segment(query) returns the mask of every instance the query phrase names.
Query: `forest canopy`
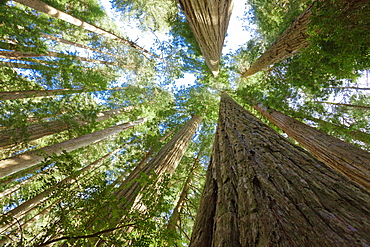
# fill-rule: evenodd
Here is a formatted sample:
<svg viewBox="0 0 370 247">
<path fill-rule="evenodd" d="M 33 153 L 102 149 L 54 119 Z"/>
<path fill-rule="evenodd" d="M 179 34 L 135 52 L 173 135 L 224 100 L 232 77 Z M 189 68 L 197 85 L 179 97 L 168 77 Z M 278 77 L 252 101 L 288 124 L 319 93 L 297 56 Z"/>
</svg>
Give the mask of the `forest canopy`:
<svg viewBox="0 0 370 247">
<path fill-rule="evenodd" d="M 369 80 L 370 58 L 370 3 L 365 0 L 277 0 L 271 1 L 249 0 L 177 0 L 111 0 L 109 10 L 103 0 L 14 0 L 0 2 L 0 197 L 2 212 L 0 219 L 0 246 L 272 246 L 288 244 L 290 239 L 292 246 L 344 246 L 349 243 L 370 244 L 366 231 L 370 221 L 370 85 Z M 224 40 L 229 30 L 237 28 L 229 24 L 230 18 L 238 18 L 253 37 L 227 37 L 240 40 L 242 45 L 226 53 Z M 233 7 L 246 9 L 242 16 L 233 16 Z M 134 40 L 131 32 L 139 33 L 138 39 Z M 184 77 L 195 79 L 184 83 Z M 336 235 L 330 240 L 323 236 Z"/>
</svg>

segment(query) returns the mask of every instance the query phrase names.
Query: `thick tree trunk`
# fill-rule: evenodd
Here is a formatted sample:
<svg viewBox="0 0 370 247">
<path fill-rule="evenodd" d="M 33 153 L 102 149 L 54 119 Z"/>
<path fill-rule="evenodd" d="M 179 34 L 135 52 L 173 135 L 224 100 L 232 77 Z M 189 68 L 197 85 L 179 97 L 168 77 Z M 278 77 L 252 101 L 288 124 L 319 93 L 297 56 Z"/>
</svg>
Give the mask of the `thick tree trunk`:
<svg viewBox="0 0 370 247">
<path fill-rule="evenodd" d="M 104 37 L 109 38 L 138 50 L 151 56 L 159 58 L 158 56 L 152 53 L 132 42 L 126 39 L 120 37 L 114 34 L 82 20 L 72 16 L 49 5 L 41 1 L 37 0 L 15 0 L 15 2 L 19 3 L 51 16 L 83 28 L 86 30 L 96 33 Z"/>
<path fill-rule="evenodd" d="M 73 46 L 96 52 L 110 56 L 112 56 L 118 58 L 120 57 L 115 54 L 109 53 L 96 49 L 93 48 L 85 45 L 74 42 L 61 38 L 57 37 L 47 34 L 43 34 L 41 37 L 55 41 L 63 43 L 69 45 L 73 45 Z"/>
<path fill-rule="evenodd" d="M 370 106 L 357 105 L 349 104 L 341 103 L 329 102 L 315 101 L 316 103 L 331 104 L 329 105 L 344 106 L 354 108 L 365 110 L 370 110 Z"/>
<path fill-rule="evenodd" d="M 273 64 L 284 60 L 292 56 L 300 50 L 308 45 L 307 25 L 310 21 L 311 13 L 311 9 L 313 5 L 310 5 L 302 14 L 295 19 L 292 23 L 276 40 L 251 66 L 251 67 L 240 75 L 245 78 L 254 74 L 264 69 Z"/>
<path fill-rule="evenodd" d="M 65 122 L 61 120 L 56 120 L 54 121 L 44 122 L 28 126 L 26 131 L 21 128 L 10 130 L 0 131 L 0 150 L 7 147 L 13 143 L 17 142 L 18 143 L 26 140 L 29 141 L 35 140 L 46 136 L 61 132 L 70 128 L 73 128 L 73 126 L 69 125 Z M 110 118 L 113 116 L 120 115 L 135 108 L 131 106 L 118 109 L 113 109 L 108 111 L 102 112 L 97 114 L 96 122 L 101 122 Z M 83 125 L 89 124 L 82 120 L 84 116 L 77 116 L 71 120 L 78 124 Z"/>
<path fill-rule="evenodd" d="M 219 72 L 219 63 L 224 41 L 226 34 L 232 10 L 233 6 L 233 0 L 178 0 L 197 41 L 207 65 L 215 77 Z"/>
<path fill-rule="evenodd" d="M 305 148 L 311 152 L 315 157 L 331 168 L 341 173 L 349 179 L 352 180 L 370 192 L 370 153 L 367 152 L 351 144 L 342 141 L 321 131 L 320 131 L 282 113 L 273 109 L 264 107 L 260 104 L 252 106 L 264 116 L 303 146 Z"/>
<path fill-rule="evenodd" d="M 139 120 L 122 124 L 88 134 L 69 140 L 49 146 L 42 148 L 38 150 L 26 152 L 22 154 L 5 159 L 0 161 L 0 178 L 10 175 L 14 173 L 30 167 L 34 166 L 38 164 L 44 160 L 45 156 L 52 155 L 58 155 L 65 151 L 69 152 L 101 140 L 111 135 L 116 134 L 120 132 L 125 129 L 131 128 L 138 124 L 145 122 L 147 118 L 141 118 Z"/>
<path fill-rule="evenodd" d="M 145 155 L 138 165 L 135 168 L 136 174 L 142 170 L 145 165 L 152 156 L 154 152 L 153 148 L 151 148 Z M 119 177 L 112 183 L 112 189 L 117 183 L 121 184 L 124 180 L 127 174 L 124 173 Z M 171 130 L 164 136 L 159 140 L 160 143 L 164 142 L 175 130 Z M 134 172 L 130 173 L 131 177 L 134 175 Z"/>
<path fill-rule="evenodd" d="M 84 89 L 56 89 L 52 90 L 34 90 L 22 91 L 18 91 L 0 92 L 0 100 L 11 100 L 28 98 L 43 97 L 48 96 L 63 95 L 76 93 L 89 92 L 95 91 L 96 90 Z M 128 88 L 126 87 L 114 87 L 116 88 L 111 88 L 103 89 L 106 90 L 119 90 Z M 103 90 L 99 90 L 99 91 L 103 91 Z"/>
<path fill-rule="evenodd" d="M 61 188 L 74 183 L 78 180 L 80 176 L 84 175 L 88 172 L 92 173 L 92 171 L 97 169 L 103 162 L 103 161 L 112 156 L 124 148 L 126 144 L 105 155 L 99 159 L 92 163 L 86 166 L 79 171 L 79 175 L 75 176 L 71 176 L 66 178 L 54 185 L 40 193 L 39 194 L 6 213 L 3 217 L 6 218 L 11 218 L 12 220 L 7 223 L 2 225 L 0 229 L 0 233 L 2 233 L 11 226 L 15 224 L 18 220 L 29 212 L 38 205 L 46 200 L 48 200 L 51 194 L 59 188 Z"/>
<path fill-rule="evenodd" d="M 115 194 L 119 198 L 125 198 L 125 202 L 121 206 L 126 208 L 130 208 L 134 202 L 140 192 L 143 188 L 143 185 L 139 182 L 133 182 L 129 187 L 125 186 L 132 181 L 137 179 L 140 177 L 140 173 L 144 173 L 149 176 L 152 171 L 161 177 L 167 175 L 171 176 L 177 167 L 191 140 L 191 139 L 195 132 L 202 119 L 197 116 L 193 116 L 172 138 L 169 142 L 166 143 L 154 157 L 154 158 L 147 163 L 142 169 L 135 169 L 130 175 L 121 185 L 119 191 Z"/>
<path fill-rule="evenodd" d="M 153 171 L 158 177 L 157 184 L 165 176 L 172 176 L 187 148 L 194 134 L 202 120 L 202 118 L 194 115 L 159 151 L 148 163 L 142 162 L 137 166 L 123 182 L 114 194 L 121 203 L 117 203 L 116 207 L 126 210 L 134 209 L 135 210 L 143 211 L 146 206 L 142 204 L 140 192 L 148 185 L 138 181 L 142 176 L 143 174 L 150 176 Z M 101 217 L 100 221 L 106 221 L 110 227 L 114 227 L 118 225 L 124 216 L 113 216 L 110 211 L 109 214 Z M 100 240 L 93 240 L 92 245 L 89 246 L 99 246 L 103 242 Z M 91 228 L 90 224 L 87 228 Z"/>
<path fill-rule="evenodd" d="M 235 102 L 227 95 L 223 93 L 221 101 L 218 124 L 211 161 L 207 172 L 206 183 L 194 227 L 190 247 L 231 246 L 235 247 L 258 246 L 366 246 L 370 244 L 370 236 L 368 232 L 370 225 L 370 195 L 365 191 L 340 174 L 324 165 L 307 152 L 291 143 L 264 124 Z"/>
</svg>

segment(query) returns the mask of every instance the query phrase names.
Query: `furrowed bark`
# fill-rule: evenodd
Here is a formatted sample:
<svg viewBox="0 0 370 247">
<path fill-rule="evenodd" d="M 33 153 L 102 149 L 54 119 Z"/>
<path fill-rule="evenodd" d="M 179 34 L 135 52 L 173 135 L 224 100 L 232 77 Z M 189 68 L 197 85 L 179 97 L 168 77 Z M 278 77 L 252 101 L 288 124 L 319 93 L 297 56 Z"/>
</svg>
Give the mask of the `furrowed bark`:
<svg viewBox="0 0 370 247">
<path fill-rule="evenodd" d="M 241 77 L 246 78 L 264 69 L 273 64 L 284 60 L 292 56 L 308 45 L 307 25 L 310 21 L 312 4 L 299 16 L 295 19 L 292 23 L 260 57 L 251 65 L 249 69 L 241 73 Z"/>
<path fill-rule="evenodd" d="M 209 0 L 205 1 L 197 0 L 178 0 L 195 37 L 199 45 L 204 58 L 209 68 L 215 77 L 219 72 L 219 62 L 231 14 L 233 6 L 233 0 Z"/>
<path fill-rule="evenodd" d="M 223 93 L 221 101 L 218 124 L 211 161 L 207 173 L 206 183 L 194 227 L 190 247 L 267 246 L 367 246 L 370 242 L 368 231 L 370 224 L 370 194 L 342 175 L 326 166 L 304 150 L 288 141 L 248 112 L 234 101 L 227 95 Z"/>
<path fill-rule="evenodd" d="M 339 172 L 365 189 L 370 191 L 370 153 L 351 144 L 342 141 L 321 131 L 320 131 L 282 113 L 271 108 L 264 107 L 262 104 L 252 106 L 259 112 L 300 144 L 309 151 L 318 159 L 331 168 Z"/>
</svg>

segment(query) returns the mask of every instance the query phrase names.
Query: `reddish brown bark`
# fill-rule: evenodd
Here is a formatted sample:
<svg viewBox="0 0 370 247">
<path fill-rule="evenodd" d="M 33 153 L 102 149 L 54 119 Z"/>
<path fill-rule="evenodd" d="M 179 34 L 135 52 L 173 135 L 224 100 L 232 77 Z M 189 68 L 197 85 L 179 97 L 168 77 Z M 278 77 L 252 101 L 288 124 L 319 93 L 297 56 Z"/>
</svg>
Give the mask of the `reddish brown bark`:
<svg viewBox="0 0 370 247">
<path fill-rule="evenodd" d="M 292 56 L 300 50 L 308 45 L 307 25 L 310 21 L 311 13 L 311 9 L 313 5 L 310 5 L 302 14 L 295 19 L 292 23 L 260 57 L 251 65 L 249 69 L 241 73 L 241 77 L 245 78 L 254 74 L 264 69 L 273 64 L 284 60 Z"/>
<path fill-rule="evenodd" d="M 368 231 L 370 224 L 370 194 L 339 173 L 329 168 L 302 149 L 288 141 L 248 112 L 234 101 L 228 95 L 222 94 L 218 123 L 211 161 L 207 173 L 206 181 L 197 218 L 195 222 L 190 246 L 194 247 L 283 246 L 365 246 L 370 244 L 370 238 Z"/>
<path fill-rule="evenodd" d="M 351 144 L 342 141 L 321 131 L 320 131 L 282 113 L 273 109 L 265 107 L 260 104 L 252 106 L 264 116 L 303 146 L 305 148 L 309 151 L 318 159 L 331 168 L 336 170 L 351 180 L 352 180 L 370 192 L 370 153 L 363 150 Z"/>
<path fill-rule="evenodd" d="M 214 76 L 217 76 L 219 69 L 219 62 L 228 25 L 233 6 L 233 0 L 209 0 L 205 1 L 195 0 L 178 0 L 197 41 L 207 65 L 212 72 Z"/>
</svg>

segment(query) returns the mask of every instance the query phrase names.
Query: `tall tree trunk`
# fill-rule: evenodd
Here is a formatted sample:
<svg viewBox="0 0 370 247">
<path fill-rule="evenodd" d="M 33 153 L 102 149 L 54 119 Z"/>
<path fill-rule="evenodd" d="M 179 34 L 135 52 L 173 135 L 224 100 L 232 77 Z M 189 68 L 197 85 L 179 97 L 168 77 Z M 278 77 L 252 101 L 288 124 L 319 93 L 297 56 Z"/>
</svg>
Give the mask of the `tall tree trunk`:
<svg viewBox="0 0 370 247">
<path fill-rule="evenodd" d="M 148 185 L 136 180 L 141 178 L 143 174 L 150 176 L 153 171 L 158 176 L 158 180 L 161 180 L 165 175 L 172 176 L 187 148 L 194 134 L 202 120 L 202 118 L 194 115 L 159 151 L 148 163 L 142 161 L 119 186 L 118 190 L 113 194 L 121 203 L 117 203 L 116 207 L 126 210 L 134 209 L 137 210 L 142 210 L 144 205 L 141 202 L 141 197 L 140 193 Z M 124 216 L 113 216 L 110 209 L 108 214 L 100 217 L 100 220 L 108 223 L 109 227 L 114 227 L 118 225 Z M 97 241 L 93 239 L 90 246 L 100 246 L 102 243 L 101 239 Z M 87 228 L 91 228 L 92 224 L 89 224 Z M 97 230 L 101 230 L 99 225 Z M 168 136 L 166 135 L 162 140 Z"/>
<path fill-rule="evenodd" d="M 45 156 L 52 155 L 58 155 L 65 151 L 69 152 L 85 146 L 94 142 L 99 141 L 111 135 L 116 134 L 122 131 L 122 130 L 130 128 L 138 124 L 145 122 L 147 118 L 141 118 L 139 120 L 122 124 L 88 134 L 69 140 L 49 146 L 42 148 L 38 150 L 26 152 L 22 154 L 5 159 L 0 161 L 0 178 L 10 175 L 14 173 L 30 167 L 34 166 L 38 164 L 44 160 Z"/>
<path fill-rule="evenodd" d="M 264 69 L 273 64 L 284 60 L 292 56 L 300 50 L 308 45 L 307 24 L 310 22 L 312 3 L 302 14 L 295 19 L 292 23 L 260 57 L 251 65 L 249 69 L 242 73 L 241 76 L 245 78 L 254 74 Z"/>
<path fill-rule="evenodd" d="M 370 244 L 370 236 L 368 232 L 370 225 L 370 195 L 365 191 L 340 174 L 324 165 L 310 154 L 299 147 L 291 143 L 252 115 L 227 95 L 222 93 L 218 124 L 211 161 L 207 171 L 206 182 L 191 239 L 190 247 L 233 246 L 233 247 L 266 246 L 365 246 Z"/>
<path fill-rule="evenodd" d="M 15 142 L 19 143 L 25 140 L 30 141 L 38 139 L 48 135 L 58 133 L 73 127 L 64 121 L 60 120 L 56 120 L 54 121 L 44 122 L 28 126 L 26 130 L 21 128 L 10 130 L 0 131 L 0 150 L 7 147 Z M 117 109 L 113 109 L 108 111 L 98 113 L 95 122 L 101 122 L 110 118 L 113 116 L 120 115 L 133 109 L 134 109 L 135 108 L 132 106 Z M 84 121 L 83 120 L 83 116 L 77 116 L 72 119 L 72 121 L 81 125 L 85 125 L 89 123 Z"/>
<path fill-rule="evenodd" d="M 154 152 L 153 148 L 151 148 L 144 156 L 139 163 L 135 168 L 135 171 L 141 171 L 145 165 L 152 156 Z M 113 182 L 111 187 L 113 188 L 116 184 L 124 182 L 123 181 L 127 174 L 125 173 L 123 173 Z M 175 130 L 171 130 L 164 136 L 159 140 L 160 143 L 164 142 Z M 133 176 L 132 174 L 131 176 Z"/>
<path fill-rule="evenodd" d="M 178 0 L 195 37 L 198 43 L 204 58 L 209 68 L 215 77 L 219 72 L 219 62 L 231 14 L 233 6 L 233 0 L 209 0 L 205 1 L 201 0 Z"/>
<path fill-rule="evenodd" d="M 121 206 L 129 208 L 134 202 L 137 196 L 142 189 L 142 185 L 138 182 L 132 183 L 129 187 L 125 186 L 130 182 L 140 177 L 140 173 L 144 173 L 148 176 L 153 171 L 160 176 L 169 175 L 171 176 L 177 167 L 191 140 L 191 139 L 195 132 L 202 119 L 202 118 L 197 116 L 193 116 L 172 138 L 172 139 L 163 146 L 153 159 L 152 159 L 143 167 L 140 172 L 139 169 L 135 169 L 126 180 L 122 183 L 116 196 L 119 198 L 125 198 L 125 205 L 121 205 Z"/>
<path fill-rule="evenodd" d="M 315 157 L 331 168 L 341 173 L 349 179 L 352 180 L 370 192 L 370 153 L 367 152 L 351 144 L 342 141 L 321 131 L 320 131 L 282 113 L 271 108 L 267 108 L 260 104 L 252 106 L 264 116 L 303 146 L 305 148 L 311 152 Z"/>
<path fill-rule="evenodd" d="M 356 105 L 343 103 L 327 102 L 319 101 L 315 101 L 316 103 L 331 104 L 329 105 L 344 106 L 354 108 L 356 108 L 364 110 L 370 110 L 370 106 Z"/>
<path fill-rule="evenodd" d="M 11 100 L 28 98 L 43 97 L 48 96 L 63 95 L 77 93 L 88 92 L 92 92 L 97 90 L 91 89 L 87 89 L 79 88 L 77 89 L 65 89 L 43 90 L 34 90 L 22 91 L 18 91 L 0 92 L 0 100 Z M 98 91 L 111 90 L 119 90 L 127 88 L 128 87 L 117 87 L 113 88 L 109 88 Z"/>
<path fill-rule="evenodd" d="M 84 61 L 93 63 L 97 64 L 114 65 L 118 65 L 118 63 L 105 61 L 99 60 L 83 57 L 54 52 L 50 51 L 46 51 L 46 54 L 39 54 L 27 52 L 13 51 L 0 51 L 0 58 L 12 59 L 15 60 L 25 58 L 40 57 L 47 56 L 59 58 L 66 56 L 72 59 L 80 61 Z"/>
<path fill-rule="evenodd" d="M 74 42 L 61 38 L 57 37 L 47 34 L 42 34 L 41 37 L 55 41 L 69 45 L 73 45 L 73 46 L 96 52 L 110 56 L 112 56 L 117 58 L 121 57 L 114 54 L 102 51 L 98 49 L 95 49 L 86 45 L 81 44 Z"/>
<path fill-rule="evenodd" d="M 81 175 L 87 175 L 84 173 L 91 172 L 97 169 L 103 162 L 103 161 L 112 156 L 124 148 L 126 144 L 114 150 L 92 163 L 86 166 L 79 171 L 77 176 L 71 176 L 66 178 L 54 185 L 40 193 L 34 197 L 23 203 L 6 213 L 3 217 L 6 218 L 10 218 L 13 220 L 0 227 L 0 233 L 3 233 L 3 231 L 16 223 L 19 218 L 27 214 L 30 210 L 46 200 L 48 200 L 51 194 L 55 191 L 60 187 L 61 188 L 74 183 L 78 180 Z"/>
<path fill-rule="evenodd" d="M 193 181 L 194 175 L 195 170 L 199 167 L 200 163 L 199 164 L 199 159 L 201 156 L 201 152 L 199 152 L 193 163 L 186 180 L 184 184 L 177 202 L 175 207 L 173 211 L 167 224 L 167 229 L 171 231 L 175 231 L 179 228 L 180 222 L 180 215 L 184 206 L 185 201 L 189 193 L 190 186 Z"/>
<path fill-rule="evenodd" d="M 15 2 L 19 3 L 34 9 L 43 13 L 54 17 L 80 27 L 84 28 L 84 29 L 98 34 L 104 37 L 109 38 L 121 43 L 129 46 L 142 52 L 154 57 L 161 58 L 156 55 L 139 46 L 133 42 L 126 39 L 120 37 L 114 34 L 82 20 L 72 16 L 49 5 L 41 1 L 37 0 L 15 0 Z"/>
</svg>

